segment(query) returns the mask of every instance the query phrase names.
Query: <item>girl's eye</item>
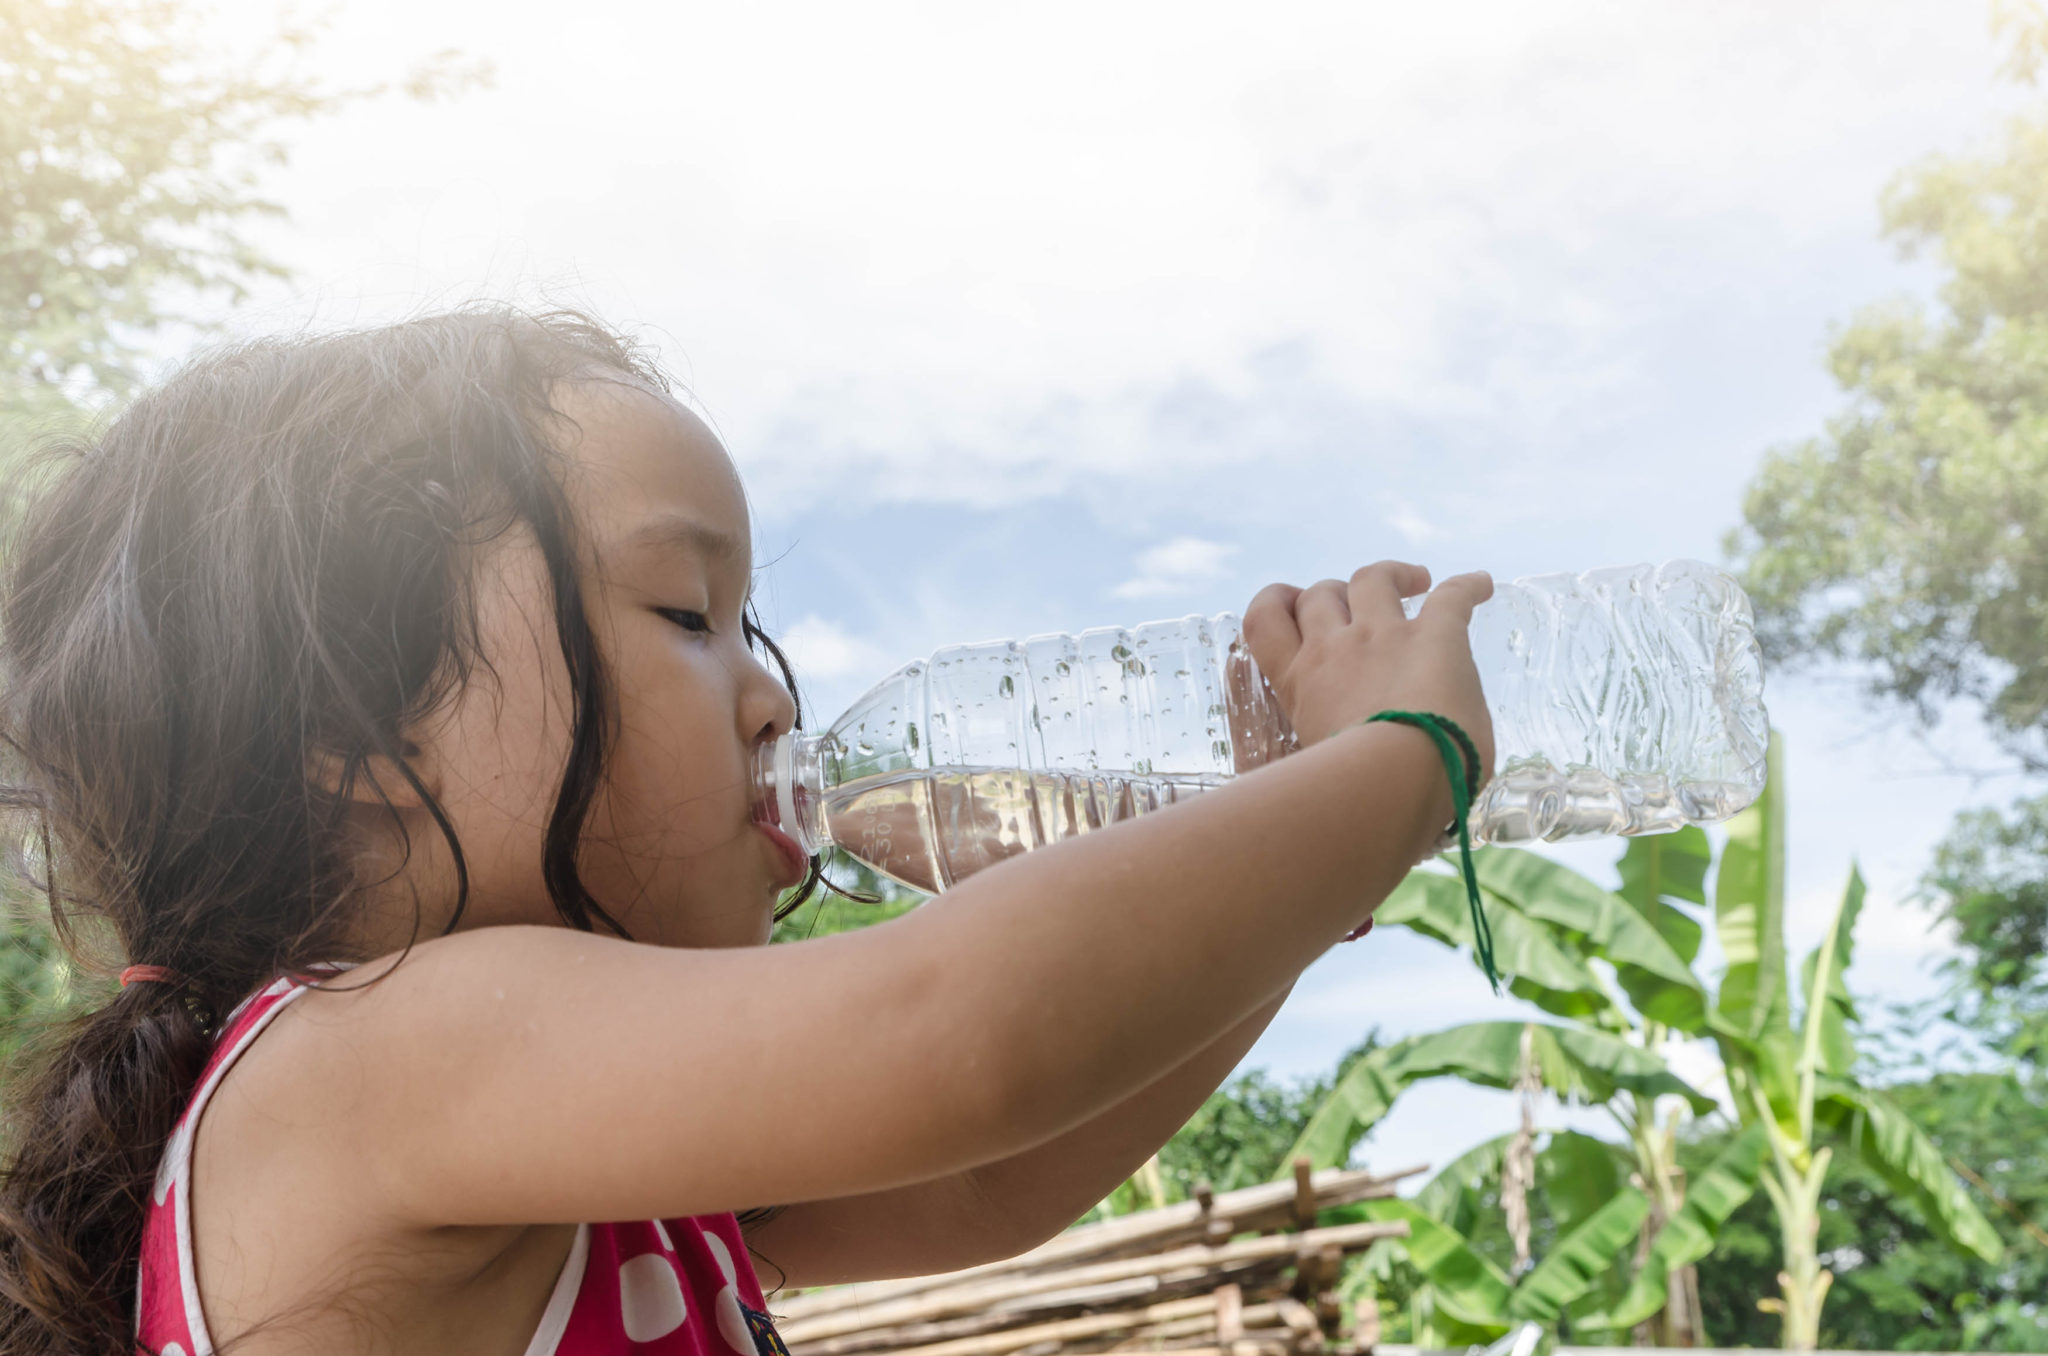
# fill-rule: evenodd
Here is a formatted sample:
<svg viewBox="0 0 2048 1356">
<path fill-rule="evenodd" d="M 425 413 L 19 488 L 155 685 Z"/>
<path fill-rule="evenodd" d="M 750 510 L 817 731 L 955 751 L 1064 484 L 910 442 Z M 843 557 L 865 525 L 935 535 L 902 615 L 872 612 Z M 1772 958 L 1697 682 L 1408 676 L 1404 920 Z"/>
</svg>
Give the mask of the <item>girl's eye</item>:
<svg viewBox="0 0 2048 1356">
<path fill-rule="evenodd" d="M 688 610 L 663 608 L 656 610 L 661 616 L 687 631 L 703 634 L 710 634 L 711 626 L 704 613 Z"/>
</svg>

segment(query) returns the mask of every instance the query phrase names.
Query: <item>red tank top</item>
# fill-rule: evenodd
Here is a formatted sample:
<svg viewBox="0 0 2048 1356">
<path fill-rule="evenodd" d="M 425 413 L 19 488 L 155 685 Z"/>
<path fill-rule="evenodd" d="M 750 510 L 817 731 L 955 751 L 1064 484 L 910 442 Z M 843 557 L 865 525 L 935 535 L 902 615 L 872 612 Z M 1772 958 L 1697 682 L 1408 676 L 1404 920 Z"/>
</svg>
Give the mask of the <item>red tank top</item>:
<svg viewBox="0 0 2048 1356">
<path fill-rule="evenodd" d="M 524 1356 L 789 1356 L 774 1328 L 734 1214 L 581 1225 Z M 160 1356 L 212 1356 L 214 1348 L 200 1304 L 190 1237 L 193 1136 L 207 1102 L 232 1064 L 287 1004 L 306 991 L 305 980 L 286 977 L 261 990 L 230 1015 L 195 1092 L 166 1145 L 146 1215 L 141 1250 L 136 1332 L 139 1349 Z"/>
</svg>

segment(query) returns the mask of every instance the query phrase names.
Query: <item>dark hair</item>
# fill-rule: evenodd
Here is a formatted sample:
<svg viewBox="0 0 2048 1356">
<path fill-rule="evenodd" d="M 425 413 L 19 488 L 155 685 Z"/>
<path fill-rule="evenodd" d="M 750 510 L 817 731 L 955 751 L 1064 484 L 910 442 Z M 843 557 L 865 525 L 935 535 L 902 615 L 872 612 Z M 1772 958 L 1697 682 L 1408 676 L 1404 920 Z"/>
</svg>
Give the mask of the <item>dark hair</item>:
<svg viewBox="0 0 2048 1356">
<path fill-rule="evenodd" d="M 209 354 L 132 404 L 99 436 L 48 451 L 49 487 L 30 502 L 12 539 L 0 610 L 0 746 L 10 763 L 0 803 L 27 813 L 56 932 L 76 953 L 83 925 L 107 933 L 129 961 L 171 967 L 184 984 L 141 983 L 48 1033 L 7 1090 L 6 1160 L 0 1166 L 0 1353 L 122 1351 L 131 1345 L 143 1209 L 163 1146 L 210 1053 L 216 1019 L 276 975 L 351 955 L 351 903 L 362 889 L 343 830 L 347 793 L 373 754 L 399 765 L 449 844 L 460 885 L 452 928 L 467 901 L 467 870 L 453 827 L 403 759 L 403 731 L 468 679 L 480 659 L 468 562 L 472 549 L 518 522 L 530 528 L 544 560 L 575 709 L 569 751 L 545 835 L 543 874 L 552 903 L 569 926 L 627 934 L 577 874 L 577 847 L 605 770 L 615 706 L 578 583 L 577 529 L 546 427 L 557 382 L 598 377 L 668 390 L 661 372 L 635 347 L 586 316 L 489 309 L 438 315 L 360 332 L 247 343 Z M 744 634 L 773 657 L 794 696 L 790 667 L 749 610 Z M 307 779 L 314 755 L 339 759 L 341 795 Z M 791 909 L 821 880 L 816 858 Z"/>
</svg>

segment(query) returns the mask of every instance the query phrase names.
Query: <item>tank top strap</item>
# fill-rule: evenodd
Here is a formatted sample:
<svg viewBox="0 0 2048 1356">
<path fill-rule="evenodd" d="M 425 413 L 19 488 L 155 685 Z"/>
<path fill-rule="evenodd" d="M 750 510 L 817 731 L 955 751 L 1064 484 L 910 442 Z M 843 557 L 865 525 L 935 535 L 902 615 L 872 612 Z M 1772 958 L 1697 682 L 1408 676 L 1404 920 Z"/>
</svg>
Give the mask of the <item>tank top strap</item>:
<svg viewBox="0 0 2048 1356">
<path fill-rule="evenodd" d="M 337 964 L 278 978 L 239 1003 L 223 1023 L 194 1092 L 167 1141 L 146 1209 L 140 1254 L 136 1320 L 137 1342 L 162 1356 L 212 1356 L 213 1347 L 200 1304 L 191 1240 L 191 1156 L 197 1125 L 211 1097 L 233 1065 L 276 1016 L 321 977 L 346 971 L 350 966 Z"/>
</svg>

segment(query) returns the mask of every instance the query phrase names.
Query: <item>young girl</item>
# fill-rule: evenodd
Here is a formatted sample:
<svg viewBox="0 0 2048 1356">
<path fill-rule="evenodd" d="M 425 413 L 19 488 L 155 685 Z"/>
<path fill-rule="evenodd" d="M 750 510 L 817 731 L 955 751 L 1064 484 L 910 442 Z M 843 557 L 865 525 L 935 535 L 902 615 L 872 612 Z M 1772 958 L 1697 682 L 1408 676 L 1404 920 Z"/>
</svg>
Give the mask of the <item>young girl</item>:
<svg viewBox="0 0 2048 1356">
<path fill-rule="evenodd" d="M 1423 731 L 1364 719 L 1393 707 L 1458 721 L 1490 767 L 1490 731 L 1465 635 L 1486 576 L 1450 579 L 1411 622 L 1399 600 L 1429 587 L 1422 568 L 1387 561 L 1306 589 L 1271 585 L 1250 604 L 1244 629 L 1307 748 L 1188 804 L 992 868 L 897 921 L 852 934 L 767 948 L 777 897 L 818 885 L 818 865 L 750 816 L 748 757 L 799 719 L 787 665 L 754 620 L 748 506 L 730 459 L 633 349 L 586 319 L 477 310 L 334 337 L 251 344 L 203 359 L 71 450 L 12 538 L 0 620 L 11 803 L 35 810 L 29 862 L 75 943 L 106 942 L 130 962 L 117 997 L 53 1037 L 37 1067 L 7 1084 L 9 1157 L 0 1186 L 0 1356 L 26 1352 L 766 1355 L 779 1349 L 750 1257 L 795 1287 L 933 1272 L 1016 1254 L 1061 1230 L 1150 1155 L 1234 1067 L 1305 966 L 1361 922 L 1453 817 L 1447 767 Z"/>
</svg>

